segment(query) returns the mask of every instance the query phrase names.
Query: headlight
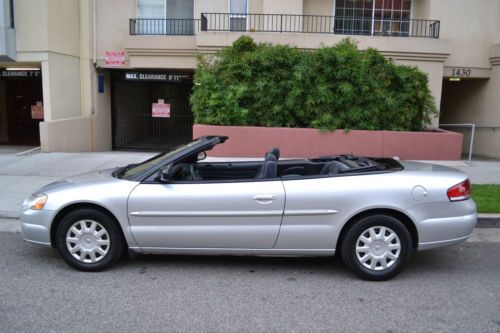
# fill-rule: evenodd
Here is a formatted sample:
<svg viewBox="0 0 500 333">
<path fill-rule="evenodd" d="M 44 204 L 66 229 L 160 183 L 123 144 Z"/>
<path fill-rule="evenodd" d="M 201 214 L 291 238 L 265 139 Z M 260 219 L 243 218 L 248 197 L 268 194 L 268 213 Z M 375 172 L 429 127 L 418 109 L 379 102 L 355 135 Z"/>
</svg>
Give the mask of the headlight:
<svg viewBox="0 0 500 333">
<path fill-rule="evenodd" d="M 31 209 L 34 210 L 39 210 L 43 209 L 46 203 L 48 198 L 47 195 L 43 194 L 32 194 L 30 197 L 26 198 L 26 199 L 23 204 L 23 210 Z"/>
</svg>

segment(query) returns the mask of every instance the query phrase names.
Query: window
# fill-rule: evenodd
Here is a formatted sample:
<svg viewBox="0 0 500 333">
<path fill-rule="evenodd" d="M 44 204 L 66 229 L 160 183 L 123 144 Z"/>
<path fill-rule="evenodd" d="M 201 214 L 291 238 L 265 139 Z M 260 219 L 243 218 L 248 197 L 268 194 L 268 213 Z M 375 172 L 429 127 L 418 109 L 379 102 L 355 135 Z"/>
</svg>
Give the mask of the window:
<svg viewBox="0 0 500 333">
<path fill-rule="evenodd" d="M 0 27 L 13 29 L 14 27 L 14 5 L 13 0 L 6 0 L 4 1 L 0 0 Z"/>
<path fill-rule="evenodd" d="M 178 35 L 188 35 L 194 33 L 194 23 L 193 16 L 194 0 L 137 0 L 136 5 L 136 17 L 139 19 L 137 28 L 141 34 L 155 34 Z"/>
<path fill-rule="evenodd" d="M 246 31 L 247 11 L 247 0 L 229 0 L 229 9 L 230 15 L 229 17 L 230 31 Z"/>
<path fill-rule="evenodd" d="M 410 28 L 411 16 L 411 0 L 336 0 L 335 13 L 335 33 L 359 35 L 377 35 L 375 34 L 402 36 L 407 36 Z"/>
<path fill-rule="evenodd" d="M 9 25 L 11 29 L 13 29 L 15 28 L 14 21 L 14 5 L 13 1 L 15 0 L 10 0 L 9 3 L 9 9 L 10 21 L 10 25 Z"/>
<path fill-rule="evenodd" d="M 357 35 L 370 35 L 372 31 L 373 0 L 336 0 L 335 15 L 335 33 Z"/>
<path fill-rule="evenodd" d="M 154 19 L 162 19 L 166 18 L 166 0 L 137 0 L 136 16 L 137 18 Z"/>
<path fill-rule="evenodd" d="M 376 0 L 374 10 L 374 21 L 373 34 L 392 35 L 401 36 L 408 35 L 410 25 L 411 11 L 411 0 Z"/>
</svg>

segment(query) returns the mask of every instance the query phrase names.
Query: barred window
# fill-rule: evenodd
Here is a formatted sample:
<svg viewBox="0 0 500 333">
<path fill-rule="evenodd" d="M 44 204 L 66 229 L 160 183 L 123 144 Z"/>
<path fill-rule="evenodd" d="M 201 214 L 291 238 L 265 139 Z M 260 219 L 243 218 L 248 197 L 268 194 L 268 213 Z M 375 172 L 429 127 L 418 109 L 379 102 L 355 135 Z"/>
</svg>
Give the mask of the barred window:
<svg viewBox="0 0 500 333">
<path fill-rule="evenodd" d="M 411 0 L 335 0 L 335 32 L 340 34 L 367 35 L 379 34 L 388 35 L 407 36 L 410 29 L 411 7 Z"/>
</svg>

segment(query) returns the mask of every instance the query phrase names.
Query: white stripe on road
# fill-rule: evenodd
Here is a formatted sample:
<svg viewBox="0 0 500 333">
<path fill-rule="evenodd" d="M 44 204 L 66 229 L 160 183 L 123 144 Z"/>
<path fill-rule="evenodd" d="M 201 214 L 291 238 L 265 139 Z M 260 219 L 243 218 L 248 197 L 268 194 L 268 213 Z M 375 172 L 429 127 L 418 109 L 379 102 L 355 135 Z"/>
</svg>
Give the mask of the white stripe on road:
<svg viewBox="0 0 500 333">
<path fill-rule="evenodd" d="M 500 243 L 500 228 L 476 228 L 470 237 L 466 242 L 479 242 L 496 243 Z M 0 232 L 21 232 L 20 223 L 18 219 L 0 219 Z"/>
</svg>

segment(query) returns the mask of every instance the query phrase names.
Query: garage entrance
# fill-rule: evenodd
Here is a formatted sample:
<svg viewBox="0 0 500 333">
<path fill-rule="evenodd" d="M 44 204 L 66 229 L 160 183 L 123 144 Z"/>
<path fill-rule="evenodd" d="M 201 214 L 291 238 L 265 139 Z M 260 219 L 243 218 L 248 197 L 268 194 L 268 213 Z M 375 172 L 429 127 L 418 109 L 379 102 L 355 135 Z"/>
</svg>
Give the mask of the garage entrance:
<svg viewBox="0 0 500 333">
<path fill-rule="evenodd" d="M 192 73 L 139 72 L 133 71 L 121 72 L 112 72 L 112 115 L 113 149 L 120 150 L 148 150 L 159 151 L 169 149 L 191 140 L 192 136 L 193 115 L 189 103 L 189 98 L 193 84 Z"/>
<path fill-rule="evenodd" d="M 26 70 L 0 70 L 0 144 L 34 146 L 40 146 L 39 124 L 43 119 L 43 103 L 42 80 L 40 71 Z"/>
</svg>

